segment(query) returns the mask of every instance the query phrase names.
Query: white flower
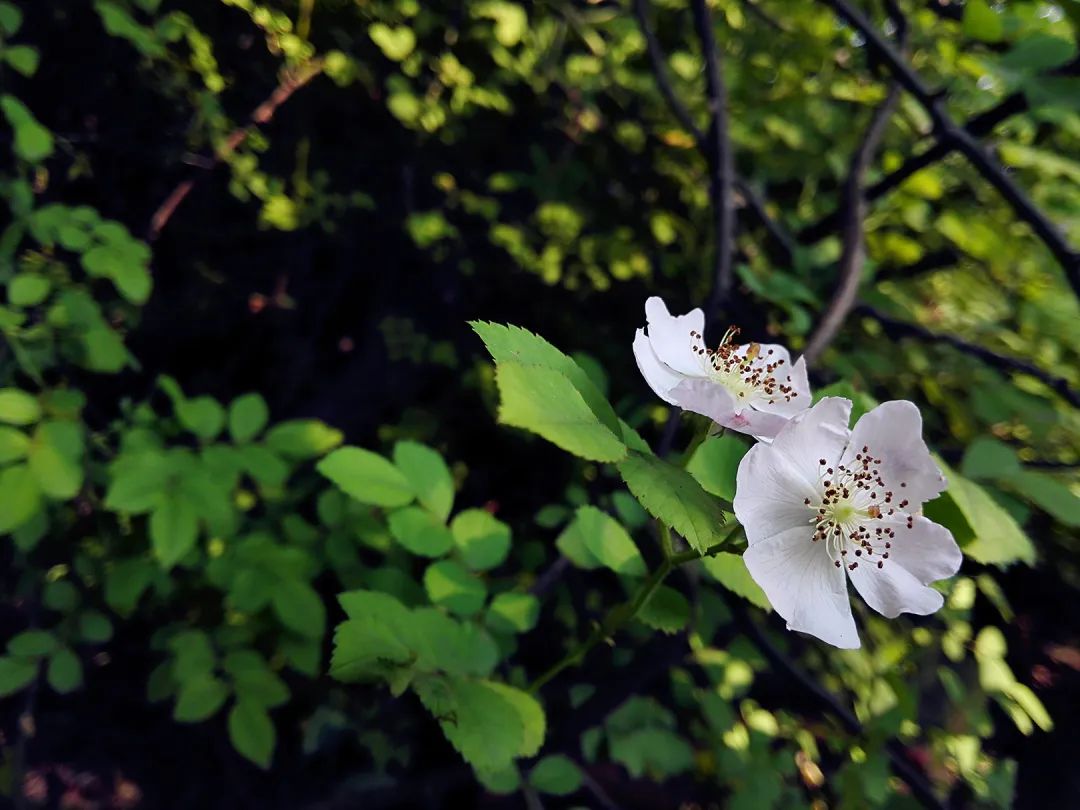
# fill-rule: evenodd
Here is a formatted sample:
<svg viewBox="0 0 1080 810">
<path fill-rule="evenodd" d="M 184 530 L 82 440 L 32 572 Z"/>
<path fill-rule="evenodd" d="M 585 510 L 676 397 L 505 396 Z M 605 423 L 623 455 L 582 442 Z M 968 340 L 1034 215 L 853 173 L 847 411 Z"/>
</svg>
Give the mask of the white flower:
<svg viewBox="0 0 1080 810">
<path fill-rule="evenodd" d="M 729 330 L 716 350 L 707 349 L 703 343 L 704 315 L 700 308 L 678 317 L 671 315 L 662 299 L 652 296 L 646 302 L 647 330 L 637 329 L 633 346 L 638 367 L 656 394 L 668 403 L 708 417 L 720 425 L 767 441 L 775 436 L 792 417 L 810 407 L 810 393 L 805 364 L 802 359 L 792 365 L 788 351 L 780 345 L 751 343 L 739 345 L 729 342 L 737 330 Z"/>
<path fill-rule="evenodd" d="M 734 511 L 745 530 L 749 545 L 743 556 L 750 573 L 790 628 L 811 634 L 840 648 L 860 647 L 847 590 L 848 578 L 871 608 L 892 619 L 902 612 L 926 615 L 942 607 L 943 595 L 926 585 L 957 573 L 962 555 L 949 530 L 920 515 L 921 505 L 944 491 L 946 481 L 921 438 L 922 422 L 918 408 L 909 401 L 887 401 L 862 416 L 852 431 L 848 429 L 851 402 L 843 398 L 825 398 L 785 427 L 770 444 L 756 444 L 743 459 L 738 469 Z"/>
</svg>

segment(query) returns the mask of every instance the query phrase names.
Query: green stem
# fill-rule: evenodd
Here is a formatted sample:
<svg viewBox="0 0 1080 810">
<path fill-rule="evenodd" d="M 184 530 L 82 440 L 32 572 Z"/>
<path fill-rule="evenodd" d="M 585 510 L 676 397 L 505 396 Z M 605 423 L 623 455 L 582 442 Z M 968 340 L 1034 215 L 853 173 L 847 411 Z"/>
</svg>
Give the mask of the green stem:
<svg viewBox="0 0 1080 810">
<path fill-rule="evenodd" d="M 587 638 L 530 684 L 528 691 L 533 694 L 569 667 L 579 665 L 593 648 L 606 639 L 611 637 L 638 614 L 672 570 L 686 563 L 716 554 L 728 544 L 726 540 L 700 552 L 692 548 L 676 553 L 670 553 L 670 532 L 667 527 L 662 525 L 661 537 L 666 539 L 665 558 L 654 572 L 647 577 L 630 600 L 613 608 L 594 629 Z"/>
<path fill-rule="evenodd" d="M 664 523 L 657 521 L 660 529 L 660 539 L 663 556 L 665 560 L 669 560 L 673 555 L 673 546 L 670 528 Z"/>
</svg>

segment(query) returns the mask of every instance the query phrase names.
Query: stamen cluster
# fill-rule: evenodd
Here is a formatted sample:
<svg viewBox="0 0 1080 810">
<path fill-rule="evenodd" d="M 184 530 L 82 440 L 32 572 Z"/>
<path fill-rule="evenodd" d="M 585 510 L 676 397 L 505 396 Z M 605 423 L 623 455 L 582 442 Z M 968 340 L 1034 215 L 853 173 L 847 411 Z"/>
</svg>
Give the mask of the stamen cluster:
<svg viewBox="0 0 1080 810">
<path fill-rule="evenodd" d="M 871 526 L 872 522 L 891 517 L 910 503 L 904 498 L 894 505 L 894 492 L 888 489 L 880 473 L 881 460 L 870 454 L 868 446 L 863 446 L 852 462 L 829 467 L 826 459 L 819 459 L 819 479 L 823 488 L 823 494 L 810 521 L 815 527 L 811 542 L 823 541 L 837 568 L 845 564 L 852 572 L 858 568 L 859 560 L 845 561 L 849 554 L 875 563 L 878 569 L 883 568 L 895 537 L 895 529 L 889 526 Z M 906 521 L 907 528 L 912 529 L 913 517 L 909 515 Z M 813 506 L 811 499 L 805 498 L 804 505 Z M 899 482 L 901 487 L 907 487 L 906 482 Z"/>
<path fill-rule="evenodd" d="M 772 361 L 766 359 L 775 353 L 773 349 L 767 349 L 765 362 L 756 362 L 761 354 L 761 344 L 751 343 L 745 352 L 739 352 L 739 345 L 732 343 L 732 339 L 740 333 L 738 327 L 730 327 L 725 333 L 719 346 L 714 350 L 706 347 L 701 333 L 695 330 L 690 331 L 691 349 L 706 365 L 706 370 L 721 381 L 735 384 L 729 385 L 740 398 L 746 398 L 748 391 L 758 392 L 768 398 L 768 404 L 774 404 L 781 396 L 787 403 L 799 395 L 791 384 L 791 376 L 787 375 L 781 383 L 775 373 L 786 361 L 781 358 Z"/>
</svg>

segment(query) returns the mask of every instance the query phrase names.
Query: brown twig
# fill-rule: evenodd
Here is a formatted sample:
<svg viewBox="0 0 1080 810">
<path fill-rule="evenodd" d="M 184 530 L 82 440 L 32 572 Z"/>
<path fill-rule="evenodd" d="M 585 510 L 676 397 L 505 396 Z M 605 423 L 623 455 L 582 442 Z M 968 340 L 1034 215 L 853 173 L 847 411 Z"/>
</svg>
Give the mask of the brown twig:
<svg viewBox="0 0 1080 810">
<path fill-rule="evenodd" d="M 861 305 L 855 309 L 855 314 L 872 318 L 880 323 L 886 335 L 894 339 L 909 337 L 925 341 L 945 344 L 967 355 L 975 357 L 1002 371 L 1021 373 L 1035 378 L 1053 390 L 1074 406 L 1080 408 L 1080 393 L 1073 389 L 1066 379 L 1053 375 L 1025 360 L 1001 354 L 953 336 L 933 332 L 920 325 L 898 320 L 884 314 L 870 306 Z"/>
<path fill-rule="evenodd" d="M 237 149 L 249 136 L 253 127 L 269 123 L 279 107 L 287 101 L 296 91 L 304 86 L 323 71 L 323 60 L 314 60 L 294 70 L 287 70 L 276 88 L 250 115 L 248 123 L 233 130 L 213 156 L 205 158 L 198 166 L 199 172 L 206 172 L 217 167 Z M 202 173 L 181 181 L 158 207 L 152 216 L 146 235 L 147 243 L 156 241 L 178 208 L 191 191 Z"/>
<path fill-rule="evenodd" d="M 843 248 L 838 264 L 838 282 L 830 302 L 807 342 L 803 355 L 808 365 L 813 365 L 836 337 L 857 300 L 865 261 L 865 241 L 864 222 L 868 205 L 863 190 L 864 179 L 874 159 L 899 100 L 901 89 L 895 80 L 890 86 L 886 97 L 874 112 L 861 143 L 852 159 L 844 190 L 844 207 Z M 906 24 L 901 14 L 895 16 L 898 40 L 902 42 L 906 39 Z"/>
<path fill-rule="evenodd" d="M 697 126 L 688 110 L 679 98 L 668 77 L 664 52 L 648 20 L 647 0 L 634 0 L 634 12 L 645 41 L 652 71 L 659 90 L 671 112 L 680 124 L 694 139 L 698 148 L 707 158 L 709 148 L 705 133 Z M 784 227 L 768 213 L 765 202 L 749 183 L 736 172 L 733 176 L 734 187 L 742 199 L 743 207 L 755 217 L 771 238 L 777 252 L 777 258 L 788 267 L 793 264 L 797 243 Z"/>
<path fill-rule="evenodd" d="M 710 194 L 714 217 L 715 265 L 712 292 L 705 312 L 707 326 L 726 303 L 733 285 L 734 221 L 733 187 L 734 183 L 734 161 L 727 120 L 727 92 L 724 80 L 723 64 L 715 38 L 711 14 L 704 0 L 691 0 L 691 10 L 706 66 L 705 74 L 708 105 L 711 123 L 706 139 L 709 147 L 707 152 L 710 162 Z"/>
<path fill-rule="evenodd" d="M 846 0 L 820 0 L 833 8 L 837 15 L 847 22 L 863 36 L 869 48 L 875 52 L 897 81 L 915 98 L 931 117 L 938 140 L 949 144 L 964 155 L 979 172 L 1006 200 L 1020 218 L 1027 222 L 1037 236 L 1048 248 L 1060 264 L 1075 294 L 1080 296 L 1080 253 L 1072 248 L 1056 225 L 1037 208 L 1027 195 L 998 162 L 967 129 L 953 120 L 946 109 L 943 95 L 930 90 L 902 56 L 860 10 Z"/>
<path fill-rule="evenodd" d="M 900 166 L 866 189 L 865 196 L 868 201 L 872 202 L 884 196 L 900 186 L 903 182 L 923 169 L 943 159 L 954 151 L 954 146 L 951 142 L 938 140 L 923 151 L 910 157 Z M 999 123 L 1028 109 L 1027 97 L 1022 93 L 1014 93 L 990 109 L 971 118 L 962 126 L 975 137 L 983 137 L 989 134 Z M 803 243 L 812 244 L 831 234 L 842 217 L 842 210 L 838 209 L 799 231 L 796 237 Z"/>
</svg>

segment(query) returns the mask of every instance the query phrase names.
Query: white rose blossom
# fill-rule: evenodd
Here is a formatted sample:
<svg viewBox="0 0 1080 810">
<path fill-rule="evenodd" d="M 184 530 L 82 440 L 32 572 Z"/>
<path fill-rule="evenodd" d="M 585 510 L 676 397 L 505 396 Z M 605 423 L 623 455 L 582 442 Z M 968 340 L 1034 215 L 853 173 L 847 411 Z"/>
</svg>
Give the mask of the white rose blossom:
<svg viewBox="0 0 1080 810">
<path fill-rule="evenodd" d="M 638 328 L 632 345 L 638 367 L 655 393 L 668 403 L 709 417 L 719 425 L 767 441 L 777 434 L 791 418 L 810 406 L 810 392 L 805 363 L 801 359 L 793 365 L 787 349 L 777 344 L 737 344 L 730 342 L 737 330 L 729 330 L 716 350 L 706 348 L 703 341 L 704 315 L 700 308 L 683 315 L 673 317 L 660 297 L 650 297 L 646 303 L 647 330 Z"/>
<path fill-rule="evenodd" d="M 734 511 L 745 530 L 749 546 L 743 556 L 749 571 L 791 630 L 806 632 L 840 648 L 860 647 L 848 594 L 847 579 L 872 609 L 891 619 L 903 612 L 926 615 L 942 607 L 943 596 L 927 584 L 955 575 L 963 557 L 949 530 L 921 515 L 921 506 L 945 490 L 946 481 L 922 440 L 922 420 L 918 409 L 911 401 L 887 401 L 862 416 L 851 431 L 848 427 L 852 402 L 829 396 L 786 425 L 769 444 L 756 444 L 744 457 L 738 469 Z"/>
</svg>

